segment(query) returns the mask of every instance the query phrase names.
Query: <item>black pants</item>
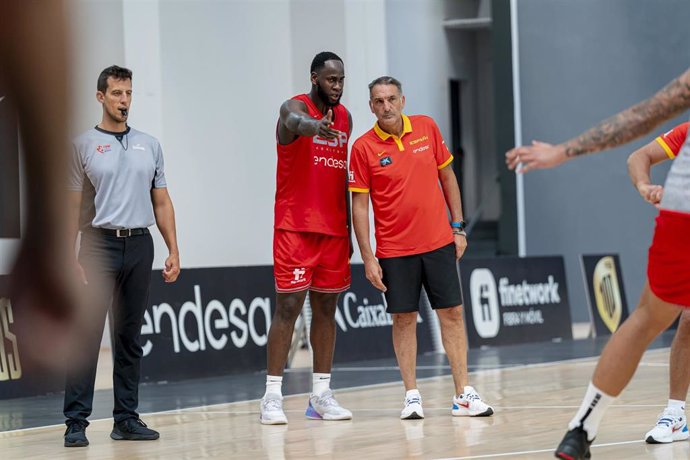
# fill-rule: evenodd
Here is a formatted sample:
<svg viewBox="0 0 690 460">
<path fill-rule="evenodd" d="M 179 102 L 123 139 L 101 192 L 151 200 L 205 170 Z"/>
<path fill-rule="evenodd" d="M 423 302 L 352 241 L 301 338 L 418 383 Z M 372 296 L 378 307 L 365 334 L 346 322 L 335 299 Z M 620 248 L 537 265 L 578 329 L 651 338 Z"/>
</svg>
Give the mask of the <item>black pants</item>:
<svg viewBox="0 0 690 460">
<path fill-rule="evenodd" d="M 93 232 L 83 232 L 79 260 L 86 273 L 88 283 L 86 287 L 91 310 L 86 313 L 87 318 L 80 318 L 81 328 L 73 356 L 73 362 L 68 371 L 65 390 L 64 413 L 67 419 L 85 420 L 92 412 L 92 408 L 97 364 L 106 315 L 110 308 L 113 354 L 114 420 L 118 422 L 129 418 L 138 417 L 138 387 L 140 379 L 140 362 L 142 355 L 140 336 L 144 313 L 148 304 L 153 254 L 153 242 L 150 234 L 121 238 Z"/>
</svg>

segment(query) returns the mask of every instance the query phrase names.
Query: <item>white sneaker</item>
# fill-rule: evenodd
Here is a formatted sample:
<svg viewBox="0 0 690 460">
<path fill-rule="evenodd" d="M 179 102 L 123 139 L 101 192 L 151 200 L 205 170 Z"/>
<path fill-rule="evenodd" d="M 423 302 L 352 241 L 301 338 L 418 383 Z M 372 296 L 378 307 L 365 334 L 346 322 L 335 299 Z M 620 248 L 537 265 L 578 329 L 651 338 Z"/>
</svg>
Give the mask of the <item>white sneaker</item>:
<svg viewBox="0 0 690 460">
<path fill-rule="evenodd" d="M 403 420 L 424 419 L 424 414 L 423 412 L 421 395 L 413 395 L 405 398 L 404 405 L 400 417 Z"/>
<path fill-rule="evenodd" d="M 645 435 L 645 441 L 650 444 L 665 443 L 670 443 L 674 441 L 687 440 L 689 437 L 687 422 L 684 412 L 678 409 L 673 409 L 666 407 L 659 417 L 656 426 Z"/>
<path fill-rule="evenodd" d="M 287 418 L 283 411 L 282 404 L 282 396 L 277 394 L 270 393 L 265 395 L 261 400 L 260 409 L 260 423 L 266 425 L 276 425 L 287 424 Z"/>
<path fill-rule="evenodd" d="M 307 418 L 319 420 L 348 420 L 352 419 L 352 413 L 341 406 L 334 397 L 332 390 L 328 390 L 320 396 L 313 394 L 310 395 L 309 400 L 309 404 L 305 414 Z"/>
<path fill-rule="evenodd" d="M 453 397 L 452 414 L 454 416 L 490 416 L 494 413 L 493 408 L 481 400 L 481 398 L 472 386 L 465 386 L 463 394 Z"/>
</svg>

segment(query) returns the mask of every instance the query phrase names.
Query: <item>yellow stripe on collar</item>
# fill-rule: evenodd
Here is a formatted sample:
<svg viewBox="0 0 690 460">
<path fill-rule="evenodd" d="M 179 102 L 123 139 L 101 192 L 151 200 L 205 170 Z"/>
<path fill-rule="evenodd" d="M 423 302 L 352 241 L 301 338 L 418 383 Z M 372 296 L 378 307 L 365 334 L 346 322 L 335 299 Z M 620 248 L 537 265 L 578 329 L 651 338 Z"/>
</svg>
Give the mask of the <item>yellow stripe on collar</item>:
<svg viewBox="0 0 690 460">
<path fill-rule="evenodd" d="M 401 139 L 406 134 L 412 132 L 412 128 L 410 120 L 406 115 L 402 114 L 403 124 L 403 134 L 399 137 L 393 134 L 388 133 L 382 130 L 379 126 L 378 122 L 376 122 L 373 129 L 379 138 L 385 141 L 391 138 L 395 141 L 399 151 L 404 151 L 404 146 Z"/>
</svg>

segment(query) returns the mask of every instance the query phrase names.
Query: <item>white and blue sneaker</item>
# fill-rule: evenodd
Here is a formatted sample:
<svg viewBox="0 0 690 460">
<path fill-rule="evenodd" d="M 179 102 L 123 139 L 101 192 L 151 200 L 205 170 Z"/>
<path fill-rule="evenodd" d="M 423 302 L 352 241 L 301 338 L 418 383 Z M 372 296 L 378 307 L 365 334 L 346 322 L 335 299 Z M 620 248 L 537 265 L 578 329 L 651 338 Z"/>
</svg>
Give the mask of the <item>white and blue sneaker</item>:
<svg viewBox="0 0 690 460">
<path fill-rule="evenodd" d="M 490 416 L 494 413 L 493 408 L 484 402 L 472 386 L 465 386 L 463 394 L 453 397 L 452 410 L 452 416 L 466 416 L 475 417 Z"/>
<path fill-rule="evenodd" d="M 266 425 L 280 425 L 287 424 L 288 422 L 282 407 L 282 396 L 277 394 L 269 393 L 262 398 L 260 406 L 260 423 Z"/>
<path fill-rule="evenodd" d="M 341 406 L 334 397 L 332 390 L 328 390 L 319 396 L 311 394 L 309 398 L 309 403 L 305 415 L 309 419 L 333 421 L 342 420 L 348 420 L 352 419 L 352 413 Z"/>
<path fill-rule="evenodd" d="M 403 420 L 407 420 L 424 419 L 424 415 L 422 405 L 422 400 L 421 395 L 417 394 L 413 394 L 406 397 L 404 402 L 404 406 L 401 412 L 400 418 Z"/>
<path fill-rule="evenodd" d="M 676 441 L 687 440 L 690 436 L 685 415 L 683 411 L 679 409 L 674 409 L 666 407 L 659 417 L 656 426 L 645 435 L 645 441 L 650 444 L 669 443 Z"/>
</svg>

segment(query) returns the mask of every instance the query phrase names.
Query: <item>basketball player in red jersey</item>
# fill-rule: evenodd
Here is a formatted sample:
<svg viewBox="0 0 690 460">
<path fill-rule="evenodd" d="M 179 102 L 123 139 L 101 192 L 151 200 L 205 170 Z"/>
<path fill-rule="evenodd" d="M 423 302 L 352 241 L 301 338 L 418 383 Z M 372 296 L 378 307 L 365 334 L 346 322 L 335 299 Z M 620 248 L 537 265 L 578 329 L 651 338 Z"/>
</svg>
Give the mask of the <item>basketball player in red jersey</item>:
<svg viewBox="0 0 690 460">
<path fill-rule="evenodd" d="M 683 309 L 671 348 L 669 363 L 669 397 L 667 405 L 659 416 L 656 425 L 644 435 L 645 442 L 653 444 L 687 440 L 690 437 L 685 412 L 685 402 L 690 384 L 690 368 L 687 364 L 690 360 L 690 309 Z M 687 137 L 689 122 L 684 122 L 635 151 L 628 157 L 628 171 L 633 184 L 644 200 L 653 205 L 659 207 L 663 194 L 663 186 L 653 184 L 650 177 L 651 167 L 669 159 L 673 160 L 678 156 Z"/>
<path fill-rule="evenodd" d="M 282 408 L 282 378 L 296 321 L 309 291 L 312 313 L 310 339 L 313 351 L 313 386 L 306 413 L 307 418 L 329 420 L 347 420 L 352 418 L 352 413 L 339 405 L 330 389 L 330 374 L 336 334 L 335 314 L 338 295 L 350 287 L 350 245 L 347 204 L 347 149 L 352 123 L 350 112 L 340 103 L 344 85 L 344 65 L 341 58 L 330 52 L 321 52 L 314 57 L 311 66 L 311 92 L 293 97 L 282 104 L 276 133 L 278 158 L 273 252 L 276 287 L 276 308 L 268 335 L 266 393 L 262 399 L 260 420 L 262 424 L 287 424 L 287 419 Z"/>
<path fill-rule="evenodd" d="M 555 452 L 556 457 L 568 460 L 591 458 L 590 446 L 596 436 L 604 413 L 630 381 L 648 345 L 677 318 L 684 308 L 690 308 L 690 243 L 687 237 L 690 232 L 690 140 L 686 138 L 667 175 L 663 189 L 652 243 L 648 255 L 647 279 L 638 306 L 610 339 L 603 351 L 580 407 L 568 426 L 568 430 Z M 535 169 L 551 168 L 589 153 L 600 152 L 629 142 L 647 133 L 663 122 L 676 116 L 690 108 L 690 68 L 651 97 L 620 112 L 566 142 L 556 145 L 536 141 L 530 146 L 519 146 L 506 153 L 506 162 L 509 168 L 525 172 Z"/>
</svg>

